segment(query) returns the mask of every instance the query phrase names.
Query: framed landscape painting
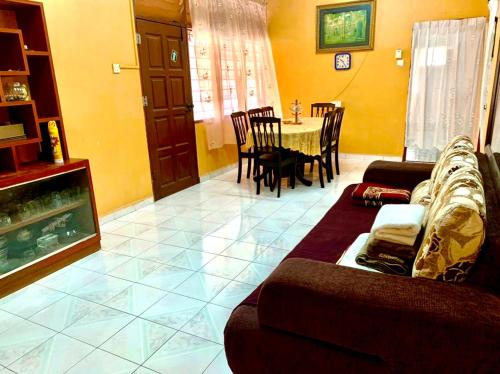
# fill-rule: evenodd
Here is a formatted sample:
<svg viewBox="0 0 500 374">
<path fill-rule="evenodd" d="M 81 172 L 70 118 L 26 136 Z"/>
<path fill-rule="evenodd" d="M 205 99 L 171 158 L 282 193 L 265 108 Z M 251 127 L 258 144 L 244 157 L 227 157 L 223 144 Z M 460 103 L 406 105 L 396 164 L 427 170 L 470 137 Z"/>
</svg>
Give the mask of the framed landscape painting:
<svg viewBox="0 0 500 374">
<path fill-rule="evenodd" d="M 359 1 L 319 6 L 317 8 L 317 53 L 325 53 L 339 51 L 346 51 L 369 50 L 373 49 L 374 43 L 376 0 L 369 0 L 367 1 Z"/>
</svg>

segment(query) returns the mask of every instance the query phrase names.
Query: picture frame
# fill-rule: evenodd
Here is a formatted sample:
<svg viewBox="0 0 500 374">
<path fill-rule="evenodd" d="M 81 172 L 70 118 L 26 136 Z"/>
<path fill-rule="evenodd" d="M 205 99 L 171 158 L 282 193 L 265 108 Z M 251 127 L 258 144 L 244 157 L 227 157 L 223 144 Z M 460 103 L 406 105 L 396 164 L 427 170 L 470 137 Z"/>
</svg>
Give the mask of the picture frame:
<svg viewBox="0 0 500 374">
<path fill-rule="evenodd" d="M 374 46 L 375 32 L 376 6 L 376 0 L 363 0 L 327 5 L 317 6 L 317 29 L 316 31 L 317 43 L 316 53 L 330 53 L 340 51 L 350 51 L 373 50 Z"/>
</svg>

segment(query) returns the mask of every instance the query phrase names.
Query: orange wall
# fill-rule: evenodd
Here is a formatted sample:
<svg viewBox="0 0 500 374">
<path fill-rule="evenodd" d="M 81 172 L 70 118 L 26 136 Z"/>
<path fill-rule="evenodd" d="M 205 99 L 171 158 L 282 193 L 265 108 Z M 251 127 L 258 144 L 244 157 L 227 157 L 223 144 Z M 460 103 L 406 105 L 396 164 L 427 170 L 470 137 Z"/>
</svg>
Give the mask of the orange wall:
<svg viewBox="0 0 500 374">
<path fill-rule="evenodd" d="M 293 100 L 298 99 L 302 102 L 306 114 L 312 102 L 330 101 L 336 99 L 341 100 L 346 108 L 340 146 L 340 152 L 385 155 L 403 155 L 405 124 L 411 48 L 412 26 L 416 21 L 443 19 L 488 16 L 487 0 L 377 0 L 375 47 L 373 51 L 352 52 L 354 65 L 350 71 L 338 72 L 333 68 L 333 54 L 316 54 L 316 6 L 344 2 L 332 0 L 323 1 L 313 0 L 270 0 L 268 8 L 270 34 L 276 66 L 283 109 L 288 108 Z M 403 49 L 405 64 L 403 68 L 397 66 L 394 54 L 396 49 Z"/>
<path fill-rule="evenodd" d="M 153 196 L 143 110 L 141 99 L 140 73 L 138 69 L 123 69 L 119 76 L 112 73 L 111 64 L 116 63 L 133 67 L 136 63 L 132 18 L 130 12 L 131 0 L 43 0 L 44 5 L 69 149 L 71 157 L 90 159 L 99 216 L 103 216 Z M 236 147 L 226 145 L 222 150 L 208 151 L 203 124 L 196 124 L 199 170 L 201 177 L 237 161 Z"/>
<path fill-rule="evenodd" d="M 236 145 L 226 145 L 222 148 L 213 150 L 208 150 L 208 146 L 205 127 L 204 123 L 196 123 L 196 140 L 197 146 L 198 166 L 200 177 L 206 176 L 206 175 L 235 163 L 238 161 L 237 154 L 237 149 Z"/>
<path fill-rule="evenodd" d="M 129 0 L 43 0 L 46 17 L 69 149 L 71 157 L 90 159 L 99 215 L 104 215 L 152 196 L 152 189 L 143 110 L 142 106 L 139 70 L 123 70 L 119 76 L 112 73 L 112 63 L 135 65 L 134 40 Z"/>
</svg>

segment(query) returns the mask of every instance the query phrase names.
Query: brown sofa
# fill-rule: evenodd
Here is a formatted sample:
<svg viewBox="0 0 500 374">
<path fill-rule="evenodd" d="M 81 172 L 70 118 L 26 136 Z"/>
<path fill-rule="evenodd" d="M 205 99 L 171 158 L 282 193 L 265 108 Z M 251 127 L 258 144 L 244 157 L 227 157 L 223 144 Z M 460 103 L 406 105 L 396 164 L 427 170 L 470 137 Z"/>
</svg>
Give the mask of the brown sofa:
<svg viewBox="0 0 500 374">
<path fill-rule="evenodd" d="M 233 311 L 225 330 L 225 348 L 229 364 L 234 373 L 357 373 L 400 372 L 479 373 L 500 372 L 500 191 L 496 186 L 498 180 L 494 177 L 497 165 L 484 155 L 479 154 L 480 171 L 483 175 L 488 214 L 487 237 L 478 260 L 466 282 L 459 284 L 443 283 L 431 280 L 375 273 L 339 266 L 334 264 L 359 234 L 369 232 L 378 210 L 353 205 L 350 196 L 354 187 L 349 185 L 335 205 L 268 278 L 264 283 Z M 400 187 L 412 188 L 430 176 L 433 164 L 399 163 L 378 161 L 369 166 L 364 176 L 364 181 L 384 183 Z"/>
</svg>

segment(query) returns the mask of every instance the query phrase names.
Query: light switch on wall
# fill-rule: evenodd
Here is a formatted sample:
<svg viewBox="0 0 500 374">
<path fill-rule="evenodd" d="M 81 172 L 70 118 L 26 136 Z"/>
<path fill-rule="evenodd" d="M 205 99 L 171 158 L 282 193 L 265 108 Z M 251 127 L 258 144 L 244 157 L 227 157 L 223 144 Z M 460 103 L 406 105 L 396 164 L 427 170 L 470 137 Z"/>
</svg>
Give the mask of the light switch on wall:
<svg viewBox="0 0 500 374">
<path fill-rule="evenodd" d="M 398 59 L 402 59 L 403 57 L 403 51 L 400 49 L 399 49 L 395 51 L 395 58 Z"/>
<path fill-rule="evenodd" d="M 397 62 L 397 66 L 402 67 L 404 67 L 404 60 L 402 59 L 398 59 Z"/>
<path fill-rule="evenodd" d="M 112 65 L 113 71 L 113 73 L 116 74 L 120 74 L 121 70 L 121 68 L 120 64 L 114 64 Z"/>
</svg>

